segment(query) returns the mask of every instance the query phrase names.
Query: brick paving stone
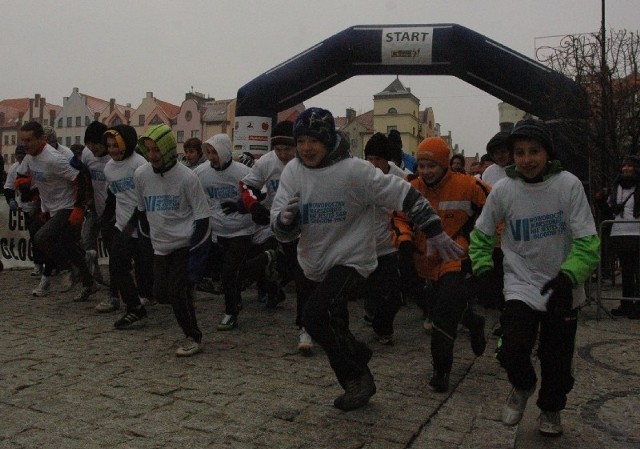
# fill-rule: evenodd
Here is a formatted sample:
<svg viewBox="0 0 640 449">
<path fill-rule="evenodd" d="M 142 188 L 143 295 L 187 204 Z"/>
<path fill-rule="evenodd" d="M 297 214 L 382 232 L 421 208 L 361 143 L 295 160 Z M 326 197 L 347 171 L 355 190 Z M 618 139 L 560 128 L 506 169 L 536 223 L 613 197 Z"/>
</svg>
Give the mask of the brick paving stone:
<svg viewBox="0 0 640 449">
<path fill-rule="evenodd" d="M 563 413 L 565 436 L 555 440 L 543 439 L 536 431 L 537 410 L 533 399 L 520 426 L 506 427 L 499 420 L 500 410 L 510 389 L 506 376 L 493 355 L 496 339 L 490 336 L 486 353 L 477 359 L 471 352 L 468 332 L 461 330 L 456 345 L 450 393 L 434 394 L 427 385 L 431 372 L 428 334 L 423 330 L 421 313 L 414 305 L 403 307 L 396 318 L 395 346 L 381 346 L 374 341 L 371 327 L 364 324 L 361 302 L 349 303 L 353 333 L 373 347 L 374 355 L 370 364 L 378 390 L 367 407 L 346 413 L 332 407 L 333 399 L 342 393 L 319 346 L 312 357 L 301 357 L 296 351 L 295 303 L 291 287 L 287 291 L 288 299 L 275 310 L 266 310 L 251 287 L 244 292 L 239 328 L 228 333 L 214 330 L 223 313 L 223 297 L 199 292 L 195 307 L 204 337 L 204 351 L 193 358 L 176 358 L 174 352 L 183 337 L 168 305 L 151 306 L 144 328 L 122 331 L 114 330 L 113 323 L 123 312 L 98 314 L 93 309 L 106 289 L 86 303 L 72 303 L 75 290 L 33 300 L 30 294 L 37 281 L 29 276 L 29 270 L 6 270 L 0 274 L 0 381 L 0 445 L 1 449 L 48 448 L 101 448 L 136 449 L 177 447 L 250 449 L 281 448 L 399 449 L 404 448 L 472 449 L 566 447 L 627 449 L 640 447 L 639 391 L 640 361 L 637 345 L 640 329 L 639 321 L 596 319 L 594 306 L 581 313 L 576 352 L 576 386 Z M 487 332 L 497 324 L 498 312 L 480 309 L 487 318 Z"/>
</svg>

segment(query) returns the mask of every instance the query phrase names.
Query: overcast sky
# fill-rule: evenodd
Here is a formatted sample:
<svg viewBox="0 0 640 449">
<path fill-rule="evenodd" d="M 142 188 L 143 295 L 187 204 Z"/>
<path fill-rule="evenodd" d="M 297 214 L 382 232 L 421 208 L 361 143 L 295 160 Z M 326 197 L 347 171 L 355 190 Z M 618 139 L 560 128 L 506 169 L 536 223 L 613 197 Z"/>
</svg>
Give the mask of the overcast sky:
<svg viewBox="0 0 640 449">
<path fill-rule="evenodd" d="M 60 105 L 76 86 L 83 93 L 104 99 L 115 98 L 118 103 L 138 106 L 148 90 L 158 98 L 179 105 L 191 89 L 219 99 L 235 98 L 239 88 L 262 73 L 319 42 L 351 26 L 366 24 L 422 24 L 455 23 L 469 28 L 529 57 L 533 57 L 534 48 L 558 39 L 541 37 L 599 31 L 601 18 L 601 0 L 318 0 L 314 1 L 286 0 L 134 0 L 84 1 L 0 0 L 2 28 L 0 75 L 0 99 L 28 97 L 40 92 L 51 103 Z M 431 106 L 444 134 L 451 130 L 454 140 L 468 155 L 483 154 L 486 142 L 498 129 L 498 99 L 453 77 L 435 76 L 401 76 L 401 80 L 420 100 L 421 109 Z M 392 82 L 395 76 L 360 76 L 351 79 L 305 102 L 305 106 L 321 106 L 343 117 L 348 106 L 360 113 L 373 109 L 373 96 Z M 608 0 L 606 7 L 606 27 L 636 31 L 640 28 L 640 0 Z"/>
</svg>

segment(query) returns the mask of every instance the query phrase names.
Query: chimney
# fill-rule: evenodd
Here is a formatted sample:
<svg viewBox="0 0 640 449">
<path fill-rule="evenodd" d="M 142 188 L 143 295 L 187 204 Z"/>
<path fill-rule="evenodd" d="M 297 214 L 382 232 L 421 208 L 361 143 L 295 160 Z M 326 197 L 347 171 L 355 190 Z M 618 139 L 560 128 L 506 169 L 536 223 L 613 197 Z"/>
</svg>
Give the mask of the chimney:
<svg viewBox="0 0 640 449">
<path fill-rule="evenodd" d="M 113 98 L 111 98 L 109 102 L 109 111 L 111 114 L 115 108 L 115 99 Z"/>
<path fill-rule="evenodd" d="M 146 92 L 146 98 L 153 98 L 153 92 Z"/>
<path fill-rule="evenodd" d="M 130 110 L 126 109 L 128 110 L 125 110 L 124 115 L 126 120 L 126 124 L 129 125 L 130 123 Z"/>
<path fill-rule="evenodd" d="M 349 124 L 355 119 L 356 115 L 356 111 L 352 108 L 347 108 L 346 111 L 346 118 L 347 124 Z"/>
</svg>

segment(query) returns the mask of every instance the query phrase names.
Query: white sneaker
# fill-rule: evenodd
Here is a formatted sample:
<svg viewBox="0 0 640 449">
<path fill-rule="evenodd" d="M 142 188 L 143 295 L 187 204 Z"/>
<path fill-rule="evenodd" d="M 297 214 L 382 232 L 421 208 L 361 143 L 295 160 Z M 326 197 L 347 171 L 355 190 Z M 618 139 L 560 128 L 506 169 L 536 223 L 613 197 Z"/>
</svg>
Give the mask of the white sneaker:
<svg viewBox="0 0 640 449">
<path fill-rule="evenodd" d="M 538 419 L 539 423 L 539 431 L 542 435 L 547 436 L 560 436 L 563 432 L 563 428 L 561 423 L 560 412 L 556 412 L 542 411 Z"/>
<path fill-rule="evenodd" d="M 313 344 L 311 336 L 308 334 L 304 328 L 301 328 L 299 332 L 299 337 L 298 350 L 301 354 L 306 355 L 310 355 L 312 350 Z"/>
<path fill-rule="evenodd" d="M 202 348 L 202 345 L 194 340 L 190 337 L 187 337 L 183 344 L 177 348 L 176 353 L 176 357 L 185 357 L 192 356 L 200 352 Z"/>
<path fill-rule="evenodd" d="M 64 270 L 59 273 L 58 279 L 59 290 L 62 292 L 67 292 L 73 287 L 74 283 L 73 274 L 71 270 Z"/>
<path fill-rule="evenodd" d="M 535 392 L 535 387 L 530 390 L 522 390 L 514 388 L 512 390 L 503 409 L 501 419 L 504 424 L 511 426 L 518 424 L 522 418 L 528 399 Z"/>
<path fill-rule="evenodd" d="M 42 275 L 43 267 L 41 264 L 36 264 L 35 263 L 34 268 L 30 275 L 33 277 L 38 277 Z"/>
<path fill-rule="evenodd" d="M 95 310 L 100 313 L 106 313 L 115 311 L 119 309 L 120 305 L 120 297 L 110 295 L 102 301 L 97 305 L 96 304 Z"/>
<path fill-rule="evenodd" d="M 50 288 L 50 279 L 48 276 L 42 275 L 41 279 L 38 285 L 34 290 L 33 288 L 32 295 L 35 297 L 43 297 L 47 295 Z"/>
</svg>

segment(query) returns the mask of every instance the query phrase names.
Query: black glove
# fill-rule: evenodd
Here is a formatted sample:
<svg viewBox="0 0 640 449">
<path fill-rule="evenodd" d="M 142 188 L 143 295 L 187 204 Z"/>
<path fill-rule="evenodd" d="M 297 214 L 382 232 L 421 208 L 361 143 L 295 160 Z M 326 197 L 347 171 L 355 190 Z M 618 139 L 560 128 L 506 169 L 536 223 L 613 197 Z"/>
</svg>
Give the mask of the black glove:
<svg viewBox="0 0 640 449">
<path fill-rule="evenodd" d="M 250 208 L 249 212 L 251 213 L 252 219 L 256 224 L 261 225 L 268 225 L 270 222 L 270 211 L 260 203 L 256 203 Z"/>
<path fill-rule="evenodd" d="M 571 311 L 572 307 L 573 299 L 572 295 L 573 283 L 569 277 L 564 272 L 560 272 L 557 276 L 546 283 L 542 288 L 540 292 L 544 295 L 551 290 L 551 294 L 547 303 L 547 312 L 552 314 L 563 315 Z"/>
<path fill-rule="evenodd" d="M 236 202 L 228 201 L 229 202 L 225 202 L 221 203 L 221 205 L 223 212 L 227 215 L 237 212 L 238 212 L 238 208 Z"/>
</svg>

